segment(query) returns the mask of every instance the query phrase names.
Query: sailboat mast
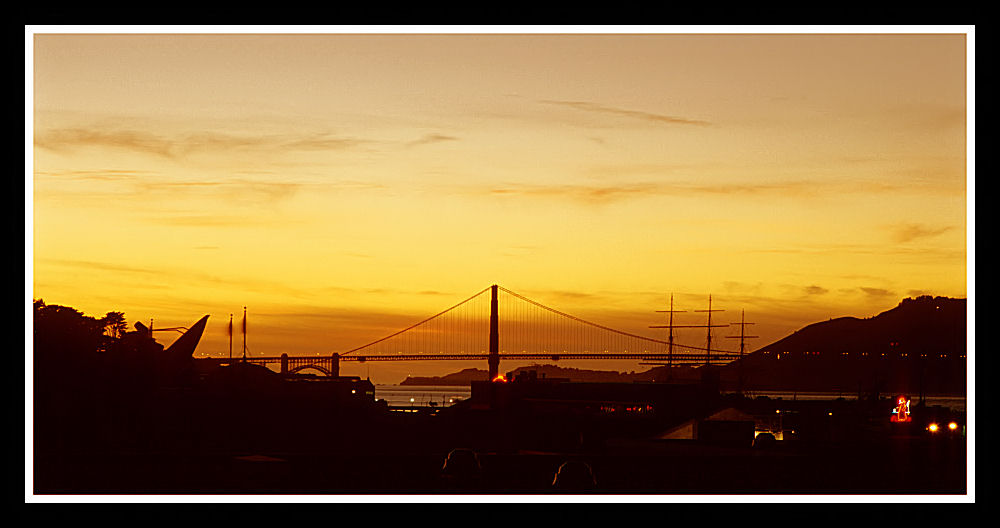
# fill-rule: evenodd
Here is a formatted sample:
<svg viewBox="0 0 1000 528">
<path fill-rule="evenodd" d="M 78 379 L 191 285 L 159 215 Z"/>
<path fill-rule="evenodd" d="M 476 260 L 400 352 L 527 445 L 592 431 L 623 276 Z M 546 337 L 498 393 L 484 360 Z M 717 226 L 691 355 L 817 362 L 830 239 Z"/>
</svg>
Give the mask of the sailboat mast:
<svg viewBox="0 0 1000 528">
<path fill-rule="evenodd" d="M 247 348 L 246 344 L 247 322 L 246 310 L 246 306 L 244 306 L 244 310 L 242 327 L 243 341 L 243 353 L 242 357 L 244 362 L 246 359 Z"/>
</svg>

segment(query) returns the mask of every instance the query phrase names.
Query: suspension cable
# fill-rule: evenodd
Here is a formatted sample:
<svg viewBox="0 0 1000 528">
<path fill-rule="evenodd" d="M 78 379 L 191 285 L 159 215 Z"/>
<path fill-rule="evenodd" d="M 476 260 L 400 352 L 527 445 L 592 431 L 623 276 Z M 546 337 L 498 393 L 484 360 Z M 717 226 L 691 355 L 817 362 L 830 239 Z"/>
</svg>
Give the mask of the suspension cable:
<svg viewBox="0 0 1000 528">
<path fill-rule="evenodd" d="M 492 287 L 488 287 L 451 307 L 448 308 L 436 314 L 410 326 L 385 337 L 361 346 L 355 348 L 341 354 L 342 356 L 376 344 L 391 338 L 408 331 L 436 318 L 477 297 L 491 288 Z"/>
<path fill-rule="evenodd" d="M 607 331 L 641 340 L 662 344 L 669 344 L 668 342 L 634 334 L 611 328 L 585 320 L 580 318 L 554 309 L 539 303 L 501 286 L 497 288 L 505 292 L 531 304 L 577 322 L 581 323 Z M 706 348 L 673 343 L 675 347 L 680 347 L 699 350 L 706 350 Z M 727 351 L 717 350 L 713 349 L 712 351 L 727 353 Z"/>
</svg>

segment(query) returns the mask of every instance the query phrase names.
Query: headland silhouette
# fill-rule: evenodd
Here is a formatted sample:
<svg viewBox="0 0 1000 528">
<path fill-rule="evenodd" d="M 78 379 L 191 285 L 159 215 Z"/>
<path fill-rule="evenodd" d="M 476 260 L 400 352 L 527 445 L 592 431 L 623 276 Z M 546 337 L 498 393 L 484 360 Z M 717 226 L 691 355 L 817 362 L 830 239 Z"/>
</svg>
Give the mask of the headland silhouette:
<svg viewBox="0 0 1000 528">
<path fill-rule="evenodd" d="M 919 297 L 871 319 L 845 319 L 817 323 L 747 355 L 745 366 L 656 367 L 646 372 L 599 376 L 584 382 L 571 369 L 519 368 L 493 381 L 476 369 L 464 372 L 472 397 L 445 408 L 395 409 L 376 399 L 372 382 L 356 377 L 279 372 L 237 359 L 227 364 L 200 364 L 193 354 L 207 318 L 202 317 L 166 348 L 141 323 L 130 332 L 120 311 L 95 319 L 69 307 L 34 302 L 33 462 L 36 494 L 252 493 L 628 493 L 632 494 L 741 493 L 965 493 L 965 412 L 931 405 L 919 396 L 943 388 L 954 394 L 959 369 L 914 366 L 964 365 L 964 300 Z M 840 375 L 857 397 L 797 400 L 752 397 L 752 382 L 763 373 L 813 381 L 823 391 L 809 369 L 824 371 L 824 384 Z M 898 383 L 907 383 L 907 406 L 896 407 Z M 879 350 L 908 351 L 906 357 L 870 356 Z"/>
</svg>

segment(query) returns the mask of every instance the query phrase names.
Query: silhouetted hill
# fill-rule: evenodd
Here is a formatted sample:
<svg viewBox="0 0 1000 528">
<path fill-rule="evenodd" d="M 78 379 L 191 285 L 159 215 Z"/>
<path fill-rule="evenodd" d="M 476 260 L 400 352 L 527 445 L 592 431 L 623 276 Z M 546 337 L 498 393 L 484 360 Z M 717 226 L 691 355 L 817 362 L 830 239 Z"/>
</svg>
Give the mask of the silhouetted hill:
<svg viewBox="0 0 1000 528">
<path fill-rule="evenodd" d="M 966 300 L 926 296 L 913 299 L 904 299 L 897 307 L 870 318 L 860 319 L 852 317 L 843 317 L 809 325 L 780 340 L 760 348 L 753 356 L 761 356 L 765 352 L 776 353 L 792 353 L 817 352 L 824 354 L 861 353 L 888 353 L 905 351 L 911 353 L 964 354 L 966 343 Z"/>
<path fill-rule="evenodd" d="M 745 359 L 743 365 L 744 380 L 752 388 L 780 390 L 844 390 L 870 392 L 874 391 L 965 393 L 966 319 L 966 299 L 923 296 L 905 299 L 895 308 L 869 318 L 843 317 L 809 325 L 780 340 L 760 348 Z M 730 376 L 740 365 L 730 365 L 725 369 Z"/>
<path fill-rule="evenodd" d="M 571 381 L 590 382 L 627 382 L 634 381 L 637 373 L 620 373 L 616 371 L 602 371 L 560 367 L 555 365 L 535 365 L 520 367 L 504 373 L 516 375 L 521 372 L 530 371 L 535 371 L 538 377 L 567 379 Z M 471 381 L 486 381 L 488 377 L 488 371 L 474 368 L 469 368 L 458 372 L 438 377 L 408 377 L 399 385 L 438 385 L 442 386 L 455 385 L 469 385 Z"/>
<path fill-rule="evenodd" d="M 469 368 L 461 371 L 443 376 L 415 377 L 408 377 L 400 383 L 400 385 L 439 386 L 457 386 L 468 385 L 473 381 L 486 381 L 488 377 L 488 371 L 483 369 Z"/>
</svg>

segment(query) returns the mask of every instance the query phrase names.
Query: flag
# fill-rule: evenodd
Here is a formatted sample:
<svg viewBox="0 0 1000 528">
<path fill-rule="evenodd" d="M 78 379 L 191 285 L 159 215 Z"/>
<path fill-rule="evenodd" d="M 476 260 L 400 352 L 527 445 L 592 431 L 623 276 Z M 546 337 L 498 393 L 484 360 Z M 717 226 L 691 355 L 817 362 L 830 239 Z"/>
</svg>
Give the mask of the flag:
<svg viewBox="0 0 1000 528">
<path fill-rule="evenodd" d="M 246 310 L 244 310 L 244 316 L 242 322 L 242 332 L 244 335 L 246 334 L 247 324 Z"/>
</svg>

